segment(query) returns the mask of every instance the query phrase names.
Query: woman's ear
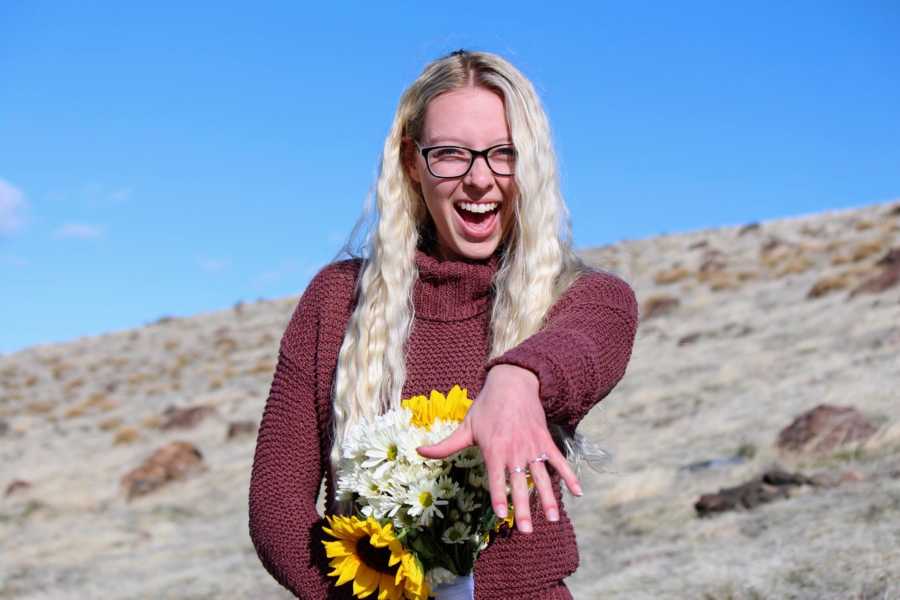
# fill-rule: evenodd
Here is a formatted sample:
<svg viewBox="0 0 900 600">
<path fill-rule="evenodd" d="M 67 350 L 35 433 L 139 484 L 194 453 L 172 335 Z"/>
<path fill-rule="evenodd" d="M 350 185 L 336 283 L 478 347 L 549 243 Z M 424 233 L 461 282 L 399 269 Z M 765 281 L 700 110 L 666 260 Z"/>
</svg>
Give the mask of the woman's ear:
<svg viewBox="0 0 900 600">
<path fill-rule="evenodd" d="M 416 183 L 421 183 L 416 165 L 416 146 L 411 138 L 404 137 L 401 142 L 400 156 L 403 169 L 411 180 Z"/>
</svg>

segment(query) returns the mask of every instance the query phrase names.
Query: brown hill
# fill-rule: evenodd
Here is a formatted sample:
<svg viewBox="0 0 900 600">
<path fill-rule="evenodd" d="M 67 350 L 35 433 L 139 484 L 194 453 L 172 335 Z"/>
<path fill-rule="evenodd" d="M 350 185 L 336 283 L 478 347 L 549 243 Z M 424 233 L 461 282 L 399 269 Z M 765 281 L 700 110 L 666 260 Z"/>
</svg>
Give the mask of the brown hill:
<svg viewBox="0 0 900 600">
<path fill-rule="evenodd" d="M 582 473 L 586 496 L 566 502 L 578 533 L 582 565 L 569 582 L 576 598 L 899 598 L 900 561 L 900 338 L 900 203 L 616 243 L 583 253 L 592 262 L 630 281 L 641 303 L 641 323 L 631 364 L 623 381 L 585 421 L 581 431 L 615 453 L 611 474 Z M 257 424 L 274 370 L 278 341 L 296 302 L 297 296 L 181 319 L 165 319 L 144 328 L 26 349 L 0 358 L 0 553 L 0 598 L 288 598 L 259 564 L 247 532 L 247 489 Z M 865 438 L 814 450 L 777 450 L 778 434 L 801 414 L 821 404 L 854 407 L 868 423 Z M 816 481 L 771 494 L 773 501 L 701 518 L 694 507 L 700 496 L 749 481 L 762 490 L 783 489 L 755 478 L 774 465 Z"/>
</svg>

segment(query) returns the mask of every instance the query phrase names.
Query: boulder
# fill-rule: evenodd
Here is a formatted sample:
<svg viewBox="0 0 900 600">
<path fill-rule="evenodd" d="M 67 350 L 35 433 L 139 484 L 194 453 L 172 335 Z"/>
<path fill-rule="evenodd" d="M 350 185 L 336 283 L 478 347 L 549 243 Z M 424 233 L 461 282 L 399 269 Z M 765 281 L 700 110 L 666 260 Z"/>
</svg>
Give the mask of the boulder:
<svg viewBox="0 0 900 600">
<path fill-rule="evenodd" d="M 229 422 L 226 439 L 230 440 L 239 437 L 255 434 L 257 433 L 257 425 L 255 421 L 250 420 Z"/>
<path fill-rule="evenodd" d="M 175 429 L 189 429 L 195 427 L 204 419 L 211 414 L 215 413 L 215 408 L 208 405 L 178 408 L 173 406 L 167 407 L 162 414 L 162 419 L 160 425 L 160 429 L 166 430 Z"/>
<path fill-rule="evenodd" d="M 652 296 L 644 304 L 640 313 L 642 322 L 657 316 L 669 314 L 675 310 L 681 304 L 677 298 L 669 296 Z"/>
<path fill-rule="evenodd" d="M 183 479 L 189 476 L 206 470 L 201 452 L 191 443 L 183 441 L 174 441 L 158 449 L 142 464 L 122 477 L 121 484 L 128 500 L 153 492 L 170 481 Z"/>
<path fill-rule="evenodd" d="M 880 267 L 880 271 L 875 275 L 864 281 L 850 292 L 849 298 L 852 298 L 859 294 L 866 293 L 880 293 L 895 286 L 900 280 L 900 248 L 893 248 L 883 257 L 876 262 L 876 265 Z"/>
<path fill-rule="evenodd" d="M 33 485 L 29 482 L 24 480 L 17 479 L 10 482 L 7 486 L 5 490 L 5 496 L 8 497 L 16 493 L 29 489 Z"/>
<path fill-rule="evenodd" d="M 776 445 L 780 450 L 803 453 L 827 453 L 842 445 L 850 443 L 862 443 L 878 430 L 855 408 L 848 406 L 838 406 L 822 404 L 800 415 L 789 425 L 779 433 Z"/>
<path fill-rule="evenodd" d="M 704 494 L 695 502 L 694 507 L 699 517 L 706 517 L 731 510 L 750 510 L 762 504 L 790 497 L 793 488 L 808 485 L 816 485 L 816 481 L 798 473 L 788 473 L 775 466 L 761 475 L 747 482 L 734 487 L 726 488 L 720 488 L 718 492 L 709 494 Z"/>
</svg>

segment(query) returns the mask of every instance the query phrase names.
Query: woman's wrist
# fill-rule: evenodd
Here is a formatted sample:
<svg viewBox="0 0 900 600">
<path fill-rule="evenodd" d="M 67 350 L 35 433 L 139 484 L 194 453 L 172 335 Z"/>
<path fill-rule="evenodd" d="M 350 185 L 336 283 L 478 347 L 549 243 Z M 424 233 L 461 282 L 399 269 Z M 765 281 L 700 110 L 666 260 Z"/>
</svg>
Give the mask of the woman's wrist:
<svg viewBox="0 0 900 600">
<path fill-rule="evenodd" d="M 498 380 L 498 382 L 505 386 L 521 387 L 523 392 L 533 392 L 537 397 L 540 386 L 540 381 L 536 374 L 528 369 L 515 365 L 502 363 L 494 366 L 488 371 L 488 376 Z"/>
</svg>

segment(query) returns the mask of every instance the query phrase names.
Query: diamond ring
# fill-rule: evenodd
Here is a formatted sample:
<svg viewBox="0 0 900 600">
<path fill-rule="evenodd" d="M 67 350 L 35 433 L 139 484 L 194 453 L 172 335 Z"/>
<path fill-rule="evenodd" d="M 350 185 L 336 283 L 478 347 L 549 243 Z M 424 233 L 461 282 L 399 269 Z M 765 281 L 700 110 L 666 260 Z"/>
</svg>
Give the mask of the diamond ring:
<svg viewBox="0 0 900 600">
<path fill-rule="evenodd" d="M 549 456 L 546 452 L 542 452 L 538 457 L 534 459 L 529 461 L 529 463 L 537 463 L 544 462 L 549 460 Z"/>
<path fill-rule="evenodd" d="M 516 466 L 511 469 L 512 472 L 519 473 L 526 473 L 528 470 L 527 466 Z"/>
</svg>

